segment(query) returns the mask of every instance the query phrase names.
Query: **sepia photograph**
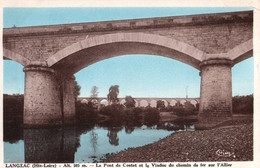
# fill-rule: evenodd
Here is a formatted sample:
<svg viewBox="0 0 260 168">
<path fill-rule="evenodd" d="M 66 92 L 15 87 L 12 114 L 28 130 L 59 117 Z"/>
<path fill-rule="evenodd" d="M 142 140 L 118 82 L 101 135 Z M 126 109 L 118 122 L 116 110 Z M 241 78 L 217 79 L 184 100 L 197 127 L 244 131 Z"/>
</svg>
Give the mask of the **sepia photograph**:
<svg viewBox="0 0 260 168">
<path fill-rule="evenodd" d="M 223 167 L 230 167 L 235 162 L 254 161 L 254 99 L 254 58 L 253 49 L 254 7 L 36 7 L 3 7 L 2 47 L 3 51 L 3 119 L 3 162 L 6 166 L 15 163 L 70 163 L 77 164 L 90 163 L 98 167 L 99 163 L 107 164 L 116 163 L 129 163 L 123 167 L 137 167 L 136 163 L 154 163 L 153 167 L 164 167 L 164 163 L 177 163 L 174 167 L 192 167 L 194 162 L 213 162 L 212 167 L 219 167 L 216 162 L 221 163 Z"/>
</svg>

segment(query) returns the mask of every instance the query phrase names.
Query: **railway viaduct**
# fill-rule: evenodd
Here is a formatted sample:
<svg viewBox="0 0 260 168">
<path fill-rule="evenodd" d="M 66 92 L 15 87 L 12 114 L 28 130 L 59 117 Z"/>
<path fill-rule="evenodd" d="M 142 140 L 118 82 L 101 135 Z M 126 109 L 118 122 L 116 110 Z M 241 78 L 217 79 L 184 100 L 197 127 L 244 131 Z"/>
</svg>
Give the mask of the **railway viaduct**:
<svg viewBox="0 0 260 168">
<path fill-rule="evenodd" d="M 178 60 L 200 70 L 201 81 L 200 106 L 200 111 L 199 115 L 201 119 L 228 117 L 232 116 L 232 87 L 231 70 L 232 66 L 252 56 L 253 56 L 253 11 L 244 11 L 242 12 L 224 13 L 169 17 L 99 22 L 30 27 L 12 28 L 5 28 L 3 31 L 3 58 L 13 60 L 21 63 L 24 67 L 25 77 L 24 124 L 31 125 L 53 125 L 74 122 L 75 114 L 75 100 L 73 95 L 74 79 L 74 74 L 87 66 L 102 60 L 112 57 L 129 54 L 143 54 L 163 56 Z"/>
<path fill-rule="evenodd" d="M 149 97 L 150 98 L 145 98 L 137 97 L 139 98 L 134 98 L 136 107 L 146 107 L 150 105 L 152 107 L 156 107 L 158 101 L 160 100 L 164 102 L 165 107 L 170 106 L 168 105 L 174 106 L 178 103 L 182 104 L 183 106 L 185 103 L 186 102 L 190 102 L 195 108 L 198 103 L 199 105 L 199 98 L 157 98 L 159 97 L 155 98 Z M 108 101 L 107 97 L 78 97 L 80 98 L 76 99 L 82 103 L 87 103 L 90 101 L 97 104 L 99 107 L 101 104 L 106 106 L 107 105 L 109 104 Z M 126 102 L 125 99 L 126 98 L 118 98 L 118 100 L 119 104 L 123 104 Z"/>
</svg>

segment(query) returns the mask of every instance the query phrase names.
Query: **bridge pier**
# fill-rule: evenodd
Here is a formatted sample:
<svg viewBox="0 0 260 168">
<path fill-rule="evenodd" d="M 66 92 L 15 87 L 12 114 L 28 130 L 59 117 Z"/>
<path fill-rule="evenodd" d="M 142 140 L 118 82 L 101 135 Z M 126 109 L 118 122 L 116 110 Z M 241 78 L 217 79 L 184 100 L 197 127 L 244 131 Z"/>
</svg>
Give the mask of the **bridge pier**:
<svg viewBox="0 0 260 168">
<path fill-rule="evenodd" d="M 70 124 L 75 123 L 76 116 L 75 101 L 74 89 L 75 81 L 75 77 L 73 76 L 66 77 L 68 76 L 62 78 L 64 79 L 60 81 L 61 83 L 61 88 L 62 104 L 63 110 L 62 108 L 63 113 L 61 114 L 63 114 L 62 119 L 63 117 L 63 123 L 66 124 Z"/>
<path fill-rule="evenodd" d="M 24 108 L 24 125 L 52 125 L 71 124 L 75 122 L 75 103 L 74 88 L 75 76 L 64 76 L 59 74 L 54 70 L 50 68 L 41 66 L 29 66 L 24 68 L 24 72 L 26 73 L 25 82 Z"/>
<path fill-rule="evenodd" d="M 24 68 L 25 76 L 25 83 L 24 106 L 24 125 L 57 125 L 62 124 L 62 113 L 59 84 L 57 80 L 56 75 L 54 70 L 50 68 L 41 66 L 28 66 Z"/>
<path fill-rule="evenodd" d="M 211 59 L 203 61 L 200 65 L 201 69 L 201 91 L 199 115 L 201 122 L 209 124 L 213 122 L 218 122 L 224 119 L 227 119 L 232 116 L 232 81 L 231 74 L 232 61 L 228 59 Z"/>
</svg>

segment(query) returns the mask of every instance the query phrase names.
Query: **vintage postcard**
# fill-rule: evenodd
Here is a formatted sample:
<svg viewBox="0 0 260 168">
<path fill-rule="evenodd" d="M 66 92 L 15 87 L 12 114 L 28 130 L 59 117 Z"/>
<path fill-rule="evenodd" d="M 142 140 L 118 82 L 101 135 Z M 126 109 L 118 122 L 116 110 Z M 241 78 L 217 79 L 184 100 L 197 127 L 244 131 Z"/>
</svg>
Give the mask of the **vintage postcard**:
<svg viewBox="0 0 260 168">
<path fill-rule="evenodd" d="M 9 167 L 213 167 L 258 167 L 257 140 L 258 132 L 259 106 L 257 87 L 259 83 L 259 21 L 258 23 L 260 2 L 228 1 L 201 1 L 201 5 L 196 1 L 182 1 L 169 1 L 165 3 L 153 1 L 140 1 L 124 3 L 112 0 L 111 2 L 65 1 L 57 2 L 6 2 L 2 4 L 2 77 L 2 167 Z"/>
</svg>

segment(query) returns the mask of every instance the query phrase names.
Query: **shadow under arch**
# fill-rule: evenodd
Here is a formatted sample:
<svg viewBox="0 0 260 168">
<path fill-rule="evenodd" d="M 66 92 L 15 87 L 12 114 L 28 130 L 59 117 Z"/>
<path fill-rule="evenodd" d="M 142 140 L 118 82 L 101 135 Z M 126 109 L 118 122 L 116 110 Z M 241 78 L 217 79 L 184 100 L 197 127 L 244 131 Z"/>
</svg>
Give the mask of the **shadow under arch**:
<svg viewBox="0 0 260 168">
<path fill-rule="evenodd" d="M 100 102 L 101 105 L 107 106 L 109 104 L 107 99 L 102 99 Z"/>
<path fill-rule="evenodd" d="M 146 107 L 150 104 L 149 103 L 147 100 L 143 99 L 140 101 L 140 107 Z"/>
<path fill-rule="evenodd" d="M 135 54 L 139 54 L 158 55 L 167 57 L 178 60 L 191 66 L 199 70 L 199 65 L 202 59 L 204 52 L 192 46 L 182 42 L 166 37 L 158 35 L 141 33 L 115 33 L 113 34 L 108 34 L 92 37 L 73 44 L 59 51 L 55 54 L 47 59 L 48 66 L 53 68 L 65 74 L 73 74 L 86 67 L 87 66 L 102 60 L 113 57 L 122 55 Z"/>
</svg>

